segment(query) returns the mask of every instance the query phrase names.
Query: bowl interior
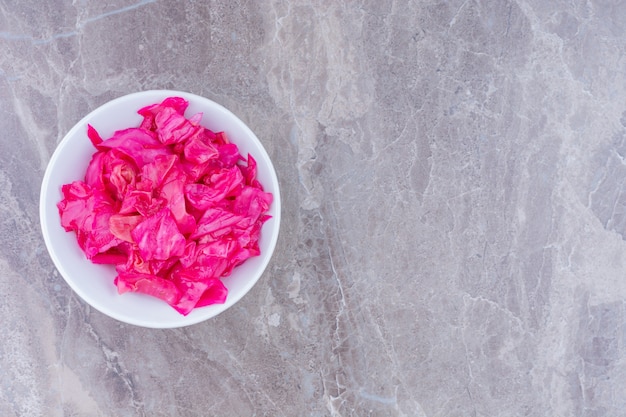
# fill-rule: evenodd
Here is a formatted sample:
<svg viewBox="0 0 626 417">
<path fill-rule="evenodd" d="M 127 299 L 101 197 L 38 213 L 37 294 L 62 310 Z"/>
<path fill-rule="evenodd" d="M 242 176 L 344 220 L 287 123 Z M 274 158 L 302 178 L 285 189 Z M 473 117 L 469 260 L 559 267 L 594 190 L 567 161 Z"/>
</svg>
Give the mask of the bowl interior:
<svg viewBox="0 0 626 417">
<path fill-rule="evenodd" d="M 107 103 L 87 115 L 68 132 L 55 151 L 47 167 L 42 184 L 40 203 L 40 214 L 42 230 L 46 246 L 55 265 L 70 287 L 90 305 L 103 313 L 123 322 L 145 327 L 160 328 L 180 327 L 197 323 L 212 317 L 227 309 L 244 296 L 261 276 L 271 257 L 277 241 L 280 221 L 280 197 L 277 177 L 269 156 L 256 136 L 243 122 L 222 106 L 208 99 L 180 91 L 159 90 L 130 94 Z M 172 96 L 178 96 L 190 101 L 186 113 L 187 117 L 199 112 L 203 113 L 202 124 L 213 131 L 225 131 L 233 143 L 237 144 L 244 158 L 249 152 L 257 161 L 257 178 L 274 198 L 269 214 L 273 217 L 264 224 L 259 242 L 262 255 L 251 258 L 236 268 L 230 276 L 222 279 L 229 291 L 225 304 L 209 306 L 195 309 L 187 316 L 181 315 L 163 301 L 142 294 L 130 293 L 119 295 L 113 281 L 116 274 L 113 265 L 96 265 L 87 260 L 77 243 L 74 232 L 67 232 L 62 228 L 56 204 L 62 199 L 61 185 L 77 180 L 82 180 L 89 162 L 95 150 L 87 137 L 87 124 L 91 124 L 105 140 L 118 130 L 139 125 L 142 119 L 136 112 L 140 108 Z"/>
</svg>

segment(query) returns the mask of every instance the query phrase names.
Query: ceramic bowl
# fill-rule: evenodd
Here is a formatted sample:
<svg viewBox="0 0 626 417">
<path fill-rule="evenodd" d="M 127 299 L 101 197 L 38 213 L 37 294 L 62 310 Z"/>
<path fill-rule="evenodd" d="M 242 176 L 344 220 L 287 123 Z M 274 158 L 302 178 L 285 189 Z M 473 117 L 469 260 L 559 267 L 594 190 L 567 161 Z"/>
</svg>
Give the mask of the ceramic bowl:
<svg viewBox="0 0 626 417">
<path fill-rule="evenodd" d="M 56 267 L 69 286 L 86 302 L 99 311 L 122 322 L 149 328 L 172 328 L 192 325 L 213 317 L 237 303 L 257 282 L 268 265 L 277 241 L 280 223 L 281 205 L 278 180 L 272 163 L 262 144 L 252 131 L 234 114 L 222 106 L 206 98 L 180 91 L 159 90 L 139 92 L 114 99 L 91 112 L 76 124 L 60 142 L 47 166 L 42 184 L 40 198 L 40 217 L 43 235 L 49 253 Z M 275 196 L 269 213 L 272 217 L 263 226 L 259 243 L 261 252 L 260 256 L 250 258 L 222 280 L 229 291 L 226 303 L 197 308 L 186 316 L 180 314 L 163 301 L 146 295 L 135 293 L 118 294 L 114 281 L 116 273 L 112 265 L 96 265 L 87 259 L 77 243 L 75 233 L 63 230 L 56 204 L 62 199 L 61 188 L 63 184 L 84 179 L 87 166 L 95 150 L 87 136 L 87 125 L 91 123 L 105 140 L 118 130 L 138 126 L 142 119 L 136 110 L 172 96 L 182 97 L 189 101 L 189 106 L 185 114 L 187 118 L 199 112 L 203 113 L 202 125 L 214 131 L 224 131 L 232 142 L 238 145 L 240 152 L 244 157 L 249 153 L 257 160 L 257 178 L 267 191 Z"/>
</svg>

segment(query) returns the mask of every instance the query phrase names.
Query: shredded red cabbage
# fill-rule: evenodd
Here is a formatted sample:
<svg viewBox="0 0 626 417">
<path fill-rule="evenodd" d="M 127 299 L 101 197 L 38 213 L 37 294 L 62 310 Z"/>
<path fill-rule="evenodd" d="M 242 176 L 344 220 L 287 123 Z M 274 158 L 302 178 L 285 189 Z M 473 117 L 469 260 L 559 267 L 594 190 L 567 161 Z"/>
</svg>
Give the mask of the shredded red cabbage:
<svg viewBox="0 0 626 417">
<path fill-rule="evenodd" d="M 75 232 L 78 243 L 88 259 L 95 263 L 116 265 L 117 275 L 114 280 L 119 293 L 139 292 L 164 300 L 181 314 L 187 315 L 195 308 L 225 302 L 228 291 L 221 280 L 250 257 L 260 255 L 258 241 L 263 223 L 271 217 L 267 214 L 273 198 L 256 179 L 256 163 L 252 156 L 242 157 L 236 145 L 230 142 L 224 132 L 214 132 L 200 125 L 202 114 L 196 114 L 187 119 L 184 115 L 189 103 L 181 97 L 169 97 L 162 102 L 142 108 L 138 112 L 143 118 L 140 126 L 118 131 L 104 141 L 94 127 L 88 125 L 87 136 L 96 149 L 87 169 L 84 180 L 64 185 L 62 189 L 63 199 L 57 204 L 63 229 Z"/>
</svg>

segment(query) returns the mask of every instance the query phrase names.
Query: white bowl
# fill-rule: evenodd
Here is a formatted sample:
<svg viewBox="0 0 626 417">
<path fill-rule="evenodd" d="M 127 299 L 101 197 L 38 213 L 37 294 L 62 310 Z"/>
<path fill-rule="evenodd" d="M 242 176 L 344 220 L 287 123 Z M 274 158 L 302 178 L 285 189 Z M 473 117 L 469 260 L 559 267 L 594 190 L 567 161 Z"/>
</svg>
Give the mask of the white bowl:
<svg viewBox="0 0 626 417">
<path fill-rule="evenodd" d="M 135 93 L 112 100 L 88 114 L 70 130 L 57 147 L 48 165 L 43 179 L 40 197 L 40 216 L 43 235 L 49 253 L 55 265 L 69 286 L 87 303 L 101 312 L 117 320 L 134 325 L 152 328 L 173 328 L 195 324 L 213 317 L 229 308 L 242 298 L 259 279 L 267 266 L 274 250 L 279 232 L 281 205 L 278 180 L 270 158 L 258 138 L 239 118 L 222 106 L 206 98 L 180 91 L 156 90 Z M 115 131 L 139 125 L 142 119 L 136 110 L 172 96 L 182 97 L 189 101 L 186 117 L 203 112 L 202 125 L 214 131 L 225 131 L 232 142 L 238 145 L 240 152 L 244 157 L 249 153 L 257 160 L 257 177 L 266 191 L 272 193 L 274 198 L 268 214 L 272 216 L 263 226 L 259 243 L 261 252 L 260 256 L 253 257 L 234 269 L 233 273 L 222 280 L 229 291 L 226 303 L 197 308 L 186 316 L 180 314 L 163 301 L 146 295 L 135 293 L 118 294 L 114 281 L 116 273 L 112 265 L 97 265 L 88 260 L 78 245 L 75 233 L 65 231 L 61 226 L 57 204 L 62 198 L 61 185 L 77 180 L 83 180 L 87 166 L 95 150 L 87 136 L 87 124 L 93 125 L 103 138 L 111 137 Z"/>
</svg>

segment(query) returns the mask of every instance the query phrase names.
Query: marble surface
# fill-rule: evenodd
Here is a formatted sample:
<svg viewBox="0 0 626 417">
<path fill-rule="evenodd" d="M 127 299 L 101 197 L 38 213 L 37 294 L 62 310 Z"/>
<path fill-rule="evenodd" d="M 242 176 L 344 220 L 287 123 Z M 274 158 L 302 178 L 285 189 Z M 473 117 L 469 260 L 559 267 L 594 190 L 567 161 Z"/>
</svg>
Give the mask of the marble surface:
<svg viewBox="0 0 626 417">
<path fill-rule="evenodd" d="M 0 0 L 0 316 L 0 416 L 626 416 L 626 14 L 626 2 L 617 0 L 499 0 L 345 1 L 273 0 L 251 1 L 20 1 Z M 232 109 L 258 134 L 276 164 L 283 197 L 283 223 L 275 256 L 260 281 L 241 302 L 213 320 L 178 330 L 150 330 L 122 324 L 90 308 L 69 289 L 50 261 L 41 236 L 38 214 L 40 181 L 51 154 L 68 129 L 86 113 L 108 100 L 130 92 L 156 88 L 178 89 L 204 95 Z"/>
</svg>

